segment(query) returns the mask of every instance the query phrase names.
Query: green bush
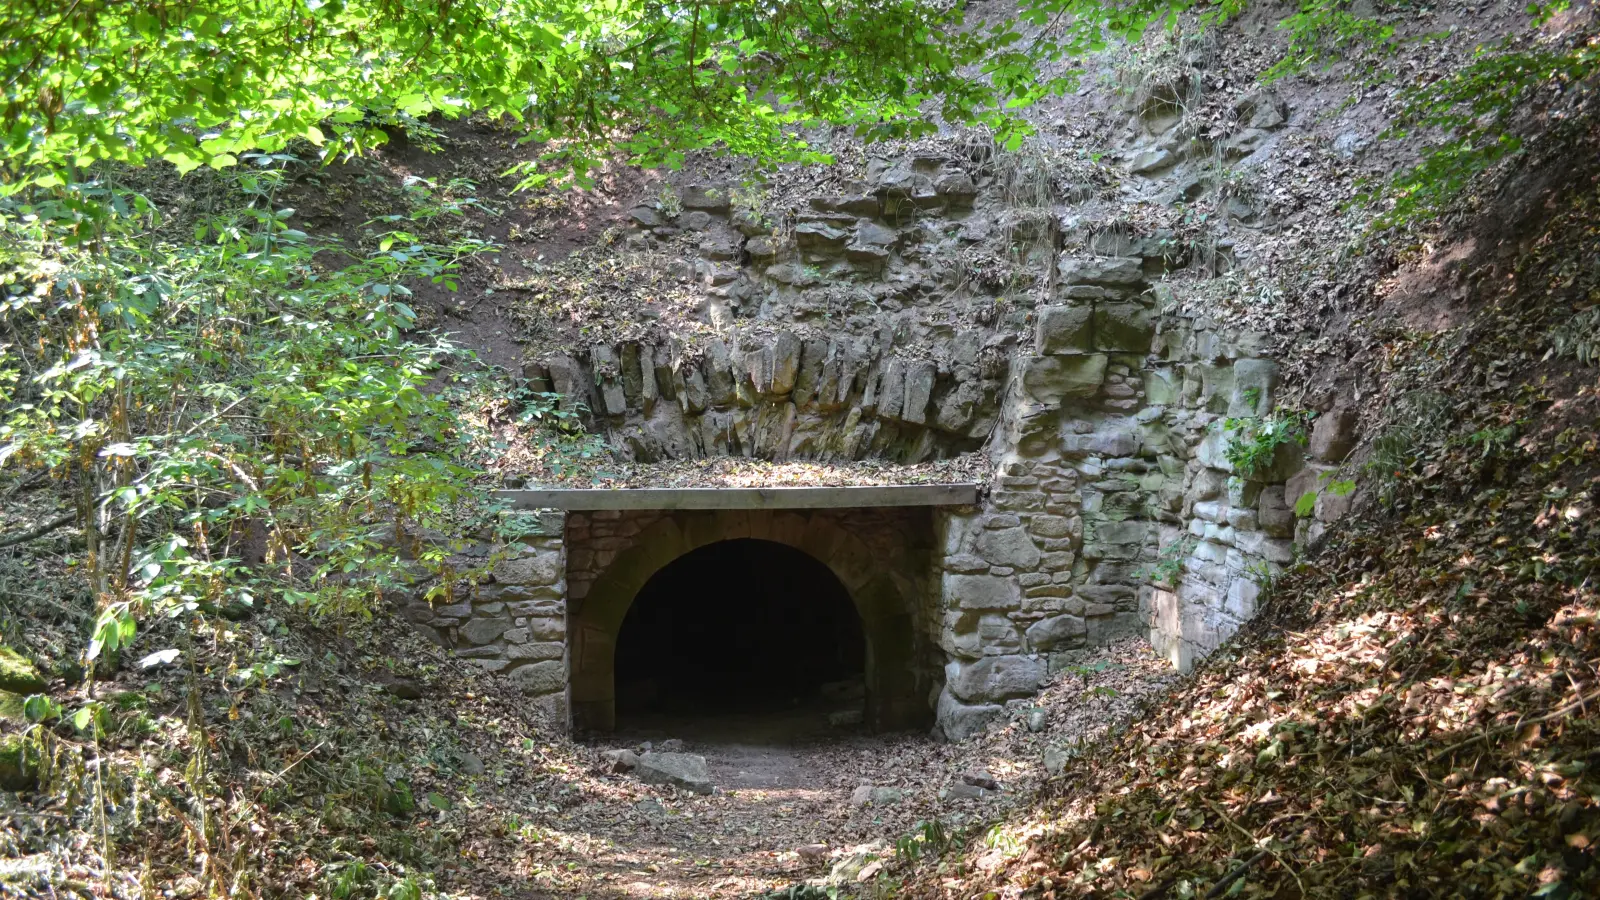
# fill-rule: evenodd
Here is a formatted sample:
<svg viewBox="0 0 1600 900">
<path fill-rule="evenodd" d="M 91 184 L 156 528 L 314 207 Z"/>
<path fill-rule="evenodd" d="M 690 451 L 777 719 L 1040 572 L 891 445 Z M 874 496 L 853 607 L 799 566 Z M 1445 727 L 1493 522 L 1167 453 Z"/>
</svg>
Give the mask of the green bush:
<svg viewBox="0 0 1600 900">
<path fill-rule="evenodd" d="M 1291 443 L 1305 445 L 1308 438 L 1308 427 L 1315 414 L 1310 412 L 1278 409 L 1267 415 L 1224 419 L 1222 427 L 1229 437 L 1224 450 L 1224 456 L 1239 475 L 1246 478 L 1270 469 L 1280 447 Z"/>
</svg>

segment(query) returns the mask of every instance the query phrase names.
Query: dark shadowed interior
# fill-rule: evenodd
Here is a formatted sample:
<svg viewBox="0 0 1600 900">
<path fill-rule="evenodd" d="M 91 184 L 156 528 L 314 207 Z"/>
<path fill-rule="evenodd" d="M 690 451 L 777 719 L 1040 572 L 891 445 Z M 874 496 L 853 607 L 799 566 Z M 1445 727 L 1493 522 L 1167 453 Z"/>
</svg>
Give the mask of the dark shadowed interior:
<svg viewBox="0 0 1600 900">
<path fill-rule="evenodd" d="M 767 540 L 740 539 L 714 543 L 686 554 L 661 569 L 640 589 L 621 626 L 615 659 L 618 718 L 635 721 L 656 715 L 691 716 L 767 713 L 815 708 L 824 711 L 861 706 L 866 649 L 860 619 L 846 590 L 827 566 L 802 551 Z"/>
</svg>

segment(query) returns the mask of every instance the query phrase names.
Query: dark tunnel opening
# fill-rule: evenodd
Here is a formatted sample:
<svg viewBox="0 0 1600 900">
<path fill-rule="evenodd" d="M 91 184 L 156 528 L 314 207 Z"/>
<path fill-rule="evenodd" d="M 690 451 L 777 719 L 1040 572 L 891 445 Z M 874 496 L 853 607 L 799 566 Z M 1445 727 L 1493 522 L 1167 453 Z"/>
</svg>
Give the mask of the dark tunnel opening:
<svg viewBox="0 0 1600 900">
<path fill-rule="evenodd" d="M 711 544 L 681 556 L 653 575 L 633 600 L 620 629 L 615 654 L 616 710 L 620 722 L 638 724 L 651 717 L 703 717 L 784 712 L 812 709 L 830 712 L 837 724 L 855 724 L 864 705 L 866 646 L 860 618 L 845 587 L 825 564 L 790 546 L 762 540 L 738 539 Z"/>
</svg>

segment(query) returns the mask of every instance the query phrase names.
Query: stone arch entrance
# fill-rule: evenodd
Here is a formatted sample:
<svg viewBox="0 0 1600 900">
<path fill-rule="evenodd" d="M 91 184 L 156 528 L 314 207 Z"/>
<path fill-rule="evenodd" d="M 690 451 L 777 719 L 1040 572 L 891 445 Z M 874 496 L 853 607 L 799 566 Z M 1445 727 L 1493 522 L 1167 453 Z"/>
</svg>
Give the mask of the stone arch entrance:
<svg viewBox="0 0 1600 900">
<path fill-rule="evenodd" d="M 581 729 L 612 730 L 616 723 L 616 641 L 629 608 L 650 579 L 670 563 L 696 550 L 725 540 L 752 539 L 782 544 L 802 552 L 826 566 L 845 588 L 858 613 L 865 642 L 866 722 L 872 728 L 886 730 L 921 726 L 932 719 L 925 694 L 927 681 L 918 666 L 916 618 L 920 576 L 928 570 L 927 543 L 900 533 L 876 550 L 871 540 L 840 523 L 853 511 L 797 511 L 722 510 L 675 512 L 644 526 L 596 577 L 570 615 L 571 697 L 574 722 Z M 884 558 L 883 547 L 893 545 L 897 558 Z"/>
<path fill-rule="evenodd" d="M 753 715 L 827 712 L 843 723 L 862 712 L 866 645 L 860 619 L 846 589 L 828 567 L 806 553 L 788 545 L 754 539 L 737 539 L 710 544 L 685 554 L 658 571 L 637 594 L 619 630 L 614 665 L 619 728 L 663 717 Z"/>
</svg>

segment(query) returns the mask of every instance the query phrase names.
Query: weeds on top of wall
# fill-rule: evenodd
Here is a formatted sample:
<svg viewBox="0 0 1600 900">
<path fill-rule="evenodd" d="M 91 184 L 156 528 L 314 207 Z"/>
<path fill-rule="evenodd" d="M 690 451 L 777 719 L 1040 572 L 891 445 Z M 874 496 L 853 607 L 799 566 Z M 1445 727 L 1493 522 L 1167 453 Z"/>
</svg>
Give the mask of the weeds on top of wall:
<svg viewBox="0 0 1600 900">
<path fill-rule="evenodd" d="M 1278 408 L 1264 416 L 1228 417 L 1221 425 L 1228 437 L 1224 450 L 1225 457 L 1240 476 L 1249 477 L 1270 468 L 1279 448 L 1290 443 L 1305 445 L 1308 439 L 1309 424 L 1316 415 L 1312 412 Z"/>
</svg>

